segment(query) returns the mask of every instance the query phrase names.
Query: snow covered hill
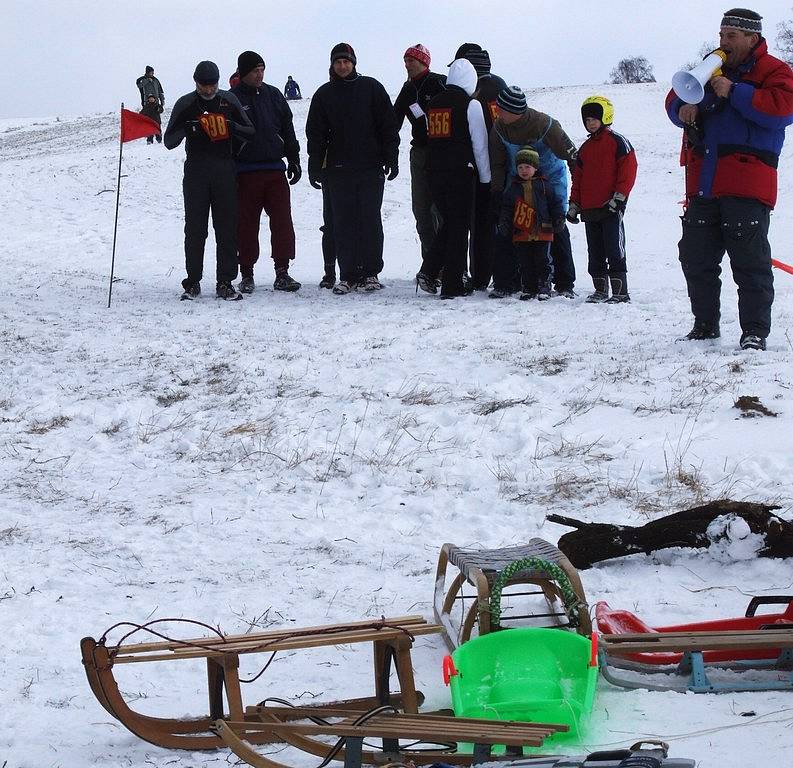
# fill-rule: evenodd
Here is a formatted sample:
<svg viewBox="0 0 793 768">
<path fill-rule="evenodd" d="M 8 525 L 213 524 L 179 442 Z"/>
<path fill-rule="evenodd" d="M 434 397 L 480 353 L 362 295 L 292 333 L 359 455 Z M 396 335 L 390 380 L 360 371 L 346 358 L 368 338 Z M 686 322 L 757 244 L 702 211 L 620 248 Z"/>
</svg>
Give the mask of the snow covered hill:
<svg viewBox="0 0 793 768">
<path fill-rule="evenodd" d="M 483 294 L 446 303 L 413 290 L 419 250 L 410 208 L 407 131 L 403 131 L 402 174 L 386 187 L 384 292 L 336 297 L 316 287 L 322 272 L 320 245 L 321 195 L 304 180 L 292 191 L 299 252 L 292 273 L 304 286 L 297 295 L 273 294 L 267 256 L 256 270 L 260 289 L 242 302 L 177 301 L 183 273 L 181 175 L 182 153 L 140 141 L 126 145 L 113 305 L 106 309 L 118 147 L 117 114 L 5 122 L 0 125 L 0 213 L 2 217 L 4 294 L 0 306 L 0 619 L 2 634 L 0 764 L 9 768 L 226 765 L 227 756 L 162 751 L 135 738 L 104 713 L 87 687 L 78 642 L 122 620 L 181 617 L 201 620 L 230 632 L 281 625 L 301 626 L 430 610 L 434 564 L 443 542 L 494 547 L 541 536 L 555 542 L 564 530 L 543 520 L 550 511 L 596 521 L 639 524 L 706 499 L 733 498 L 778 503 L 789 518 L 792 498 L 793 276 L 777 272 L 772 334 L 766 354 L 739 351 L 735 288 L 726 269 L 721 340 L 711 345 L 677 342 L 690 328 L 688 302 L 677 259 L 682 173 L 678 166 L 679 132 L 665 120 L 662 85 L 556 88 L 530 92 L 530 103 L 556 116 L 576 142 L 584 139 L 578 105 L 592 92 L 605 92 L 616 104 L 615 128 L 633 140 L 641 167 L 626 219 L 631 305 L 599 306 L 559 299 L 548 302 L 490 301 Z M 601 681 L 591 748 L 629 744 L 641 737 L 661 737 L 705 768 L 783 761 L 793 753 L 793 700 L 789 693 L 711 696 L 619 691 Z M 611 562 L 581 573 L 588 597 L 635 611 L 652 625 L 743 613 L 749 595 L 791 593 L 790 563 L 751 557 L 738 545 L 731 550 L 675 551 Z M 368 649 L 346 649 L 277 661 L 257 684 L 262 694 L 311 701 L 367 694 L 372 686 Z M 144 665 L 124 676 L 123 691 L 150 713 L 198 713 L 205 708 L 202 671 Z M 780 204 L 771 221 L 773 255 L 793 263 L 793 140 L 791 136 L 780 166 Z M 420 640 L 414 652 L 417 682 L 432 706 L 449 705 L 440 674 L 442 644 Z M 579 293 L 589 290 L 584 232 L 572 227 Z M 733 405 L 740 395 L 757 396 L 777 417 L 743 418 Z M 295 105 L 301 143 L 308 101 Z M 209 242 L 205 271 L 214 274 L 214 245 Z"/>
</svg>

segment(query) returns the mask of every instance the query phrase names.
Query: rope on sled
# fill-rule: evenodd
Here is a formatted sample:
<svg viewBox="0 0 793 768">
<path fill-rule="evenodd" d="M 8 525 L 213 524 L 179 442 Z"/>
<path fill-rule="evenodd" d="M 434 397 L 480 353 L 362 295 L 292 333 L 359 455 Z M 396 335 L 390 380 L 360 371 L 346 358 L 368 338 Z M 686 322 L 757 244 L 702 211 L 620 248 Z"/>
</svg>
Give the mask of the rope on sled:
<svg viewBox="0 0 793 768">
<path fill-rule="evenodd" d="M 569 617 L 570 626 L 577 627 L 580 623 L 580 617 L 581 603 L 567 575 L 559 565 L 550 561 L 534 557 L 530 557 L 517 560 L 506 566 L 499 574 L 491 589 L 490 604 L 491 620 L 494 625 L 500 624 L 501 612 L 501 599 L 503 589 L 514 575 L 523 571 L 535 571 L 539 574 L 544 574 L 548 578 L 556 581 L 561 592 L 564 605 Z"/>
</svg>

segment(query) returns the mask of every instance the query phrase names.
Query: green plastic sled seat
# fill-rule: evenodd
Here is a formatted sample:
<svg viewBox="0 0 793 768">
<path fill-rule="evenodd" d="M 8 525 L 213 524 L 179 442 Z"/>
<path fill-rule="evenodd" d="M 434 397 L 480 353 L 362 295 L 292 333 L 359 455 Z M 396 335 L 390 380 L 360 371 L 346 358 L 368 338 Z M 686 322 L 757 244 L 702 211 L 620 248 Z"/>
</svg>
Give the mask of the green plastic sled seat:
<svg viewBox="0 0 793 768">
<path fill-rule="evenodd" d="M 444 677 L 450 685 L 454 712 L 459 717 L 565 724 L 571 728 L 569 732 L 555 734 L 547 739 L 543 746 L 579 742 L 583 739 L 587 720 L 593 706 L 598 676 L 597 657 L 597 635 L 592 639 L 560 629 L 532 628 L 513 628 L 478 637 L 458 647 L 444 662 Z"/>
</svg>

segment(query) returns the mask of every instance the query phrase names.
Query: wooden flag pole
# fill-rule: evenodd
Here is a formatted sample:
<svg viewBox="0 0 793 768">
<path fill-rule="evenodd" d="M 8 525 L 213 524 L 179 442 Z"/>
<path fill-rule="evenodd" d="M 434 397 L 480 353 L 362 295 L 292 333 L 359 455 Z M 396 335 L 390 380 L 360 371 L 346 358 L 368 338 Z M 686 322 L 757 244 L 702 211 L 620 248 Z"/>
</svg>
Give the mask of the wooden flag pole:
<svg viewBox="0 0 793 768">
<path fill-rule="evenodd" d="M 112 297 L 112 288 L 114 276 L 114 267 L 116 247 L 120 192 L 123 145 L 123 132 L 122 128 L 123 122 L 123 115 L 124 103 L 121 104 L 120 121 L 121 119 L 119 134 L 119 156 L 117 182 L 117 190 L 112 252 L 110 278 L 107 308 L 110 308 Z"/>
</svg>

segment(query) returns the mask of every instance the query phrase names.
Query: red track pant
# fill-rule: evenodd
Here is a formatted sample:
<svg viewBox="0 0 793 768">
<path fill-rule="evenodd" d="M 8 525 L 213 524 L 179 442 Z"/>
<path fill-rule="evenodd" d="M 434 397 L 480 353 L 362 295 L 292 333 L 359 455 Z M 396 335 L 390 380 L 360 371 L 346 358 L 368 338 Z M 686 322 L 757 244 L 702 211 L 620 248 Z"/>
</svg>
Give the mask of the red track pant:
<svg viewBox="0 0 793 768">
<path fill-rule="evenodd" d="M 237 176 L 238 200 L 238 255 L 241 273 L 251 270 L 258 260 L 260 251 L 259 244 L 260 217 L 263 209 L 269 219 L 271 238 L 271 254 L 276 270 L 289 268 L 289 261 L 295 258 L 295 234 L 291 214 L 290 191 L 284 171 L 272 170 L 264 170 L 241 173 Z"/>
</svg>

